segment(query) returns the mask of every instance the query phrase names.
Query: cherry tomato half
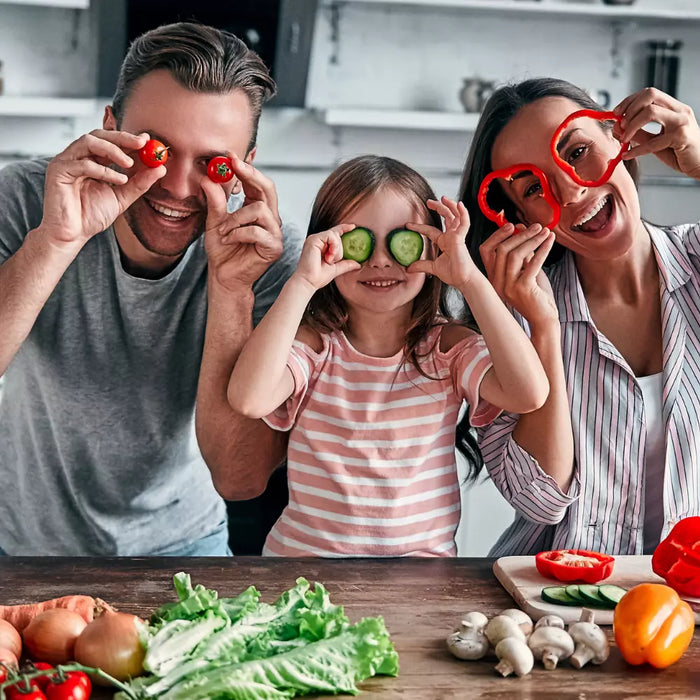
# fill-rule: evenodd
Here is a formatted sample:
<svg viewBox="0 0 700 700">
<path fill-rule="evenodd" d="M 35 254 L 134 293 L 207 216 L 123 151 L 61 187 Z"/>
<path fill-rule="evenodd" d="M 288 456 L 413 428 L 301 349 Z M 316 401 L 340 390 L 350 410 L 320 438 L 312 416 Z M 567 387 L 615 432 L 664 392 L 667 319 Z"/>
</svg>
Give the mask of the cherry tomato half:
<svg viewBox="0 0 700 700">
<path fill-rule="evenodd" d="M 72 671 L 65 674 L 65 677 L 61 682 L 56 679 L 51 682 L 45 691 L 47 700 L 87 700 L 91 694 L 92 684 L 88 676 L 84 673 L 80 671 Z"/>
<path fill-rule="evenodd" d="M 139 150 L 139 156 L 141 160 L 147 167 L 154 168 L 166 163 L 168 159 L 168 148 L 161 142 L 155 139 L 151 139 L 146 142 L 144 147 Z"/>
<path fill-rule="evenodd" d="M 207 171 L 207 175 L 213 182 L 220 183 L 224 183 L 230 181 L 233 177 L 233 173 L 232 162 L 230 158 L 223 156 L 218 156 L 211 159 L 208 164 Z"/>
</svg>

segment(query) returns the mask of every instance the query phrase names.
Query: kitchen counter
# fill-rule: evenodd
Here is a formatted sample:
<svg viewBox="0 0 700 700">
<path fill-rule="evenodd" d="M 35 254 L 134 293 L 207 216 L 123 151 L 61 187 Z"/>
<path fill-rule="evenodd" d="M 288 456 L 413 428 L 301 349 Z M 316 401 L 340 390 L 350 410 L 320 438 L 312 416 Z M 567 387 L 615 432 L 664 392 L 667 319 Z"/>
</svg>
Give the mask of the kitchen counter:
<svg viewBox="0 0 700 700">
<path fill-rule="evenodd" d="M 399 655 L 400 667 L 399 678 L 375 677 L 360 685 L 363 698 L 389 700 L 413 698 L 420 700 L 443 700 L 469 697 L 550 700 L 608 700 L 638 697 L 688 699 L 700 696 L 700 632 L 696 631 L 692 644 L 679 663 L 661 671 L 646 666 L 633 667 L 626 664 L 613 644 L 609 660 L 600 666 L 589 666 L 577 671 L 565 663 L 554 671 L 546 671 L 538 661 L 532 674 L 522 678 L 502 678 L 493 670 L 495 660 L 469 662 L 456 660 L 445 650 L 445 637 L 458 626 L 462 613 L 478 609 L 490 616 L 514 603 L 492 574 L 492 559 L 399 559 L 389 560 L 359 559 L 342 560 L 243 558 L 32 558 L 0 557 L 0 604 L 11 604 L 36 601 L 79 592 L 102 598 L 123 611 L 146 617 L 162 603 L 176 599 L 172 581 L 173 574 L 183 570 L 191 575 L 193 583 L 216 589 L 221 596 L 234 596 L 253 583 L 261 591 L 263 601 L 270 602 L 300 576 L 325 584 L 334 603 L 343 605 L 352 623 L 365 616 L 383 616 Z M 92 697 L 111 697 L 111 693 L 98 690 Z M 611 627 L 604 627 L 612 641 Z"/>
</svg>

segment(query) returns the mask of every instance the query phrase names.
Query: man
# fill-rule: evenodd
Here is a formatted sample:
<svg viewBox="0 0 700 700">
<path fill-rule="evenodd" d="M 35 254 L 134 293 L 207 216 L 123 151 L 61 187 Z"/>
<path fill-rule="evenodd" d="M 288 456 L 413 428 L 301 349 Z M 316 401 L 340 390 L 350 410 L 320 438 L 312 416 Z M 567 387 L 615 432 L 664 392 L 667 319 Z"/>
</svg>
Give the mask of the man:
<svg viewBox="0 0 700 700">
<path fill-rule="evenodd" d="M 301 241 L 282 235 L 274 186 L 252 166 L 261 106 L 276 88 L 261 59 L 233 35 L 202 25 L 179 23 L 149 31 L 132 44 L 122 66 L 113 105 L 105 110 L 103 128 L 82 136 L 51 161 L 20 163 L 0 170 L 0 374 L 6 377 L 0 416 L 0 550 L 13 555 L 215 555 L 228 553 L 224 498 L 249 498 L 262 492 L 270 474 L 283 458 L 285 443 L 261 422 L 244 419 L 229 409 L 225 393 L 232 366 L 254 323 L 262 317 L 297 262 Z M 222 186 L 206 178 L 207 162 L 220 154 L 233 159 L 234 179 Z M 148 169 L 137 154 L 150 137 L 168 146 L 168 164 Z M 226 474 L 237 459 L 249 478 L 233 484 Z M 244 200 L 234 212 L 235 194 Z"/>
</svg>

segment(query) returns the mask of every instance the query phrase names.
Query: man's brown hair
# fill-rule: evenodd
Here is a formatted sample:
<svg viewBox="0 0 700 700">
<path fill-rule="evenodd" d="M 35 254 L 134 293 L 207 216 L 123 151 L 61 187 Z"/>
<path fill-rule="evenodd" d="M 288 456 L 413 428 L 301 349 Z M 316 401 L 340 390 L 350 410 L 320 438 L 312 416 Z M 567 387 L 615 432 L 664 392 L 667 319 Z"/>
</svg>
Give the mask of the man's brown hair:
<svg viewBox="0 0 700 700">
<path fill-rule="evenodd" d="M 118 125 L 123 117 L 125 105 L 137 81 L 154 70 L 167 70 L 177 82 L 189 90 L 196 92 L 222 94 L 237 90 L 244 91 L 249 101 L 253 114 L 252 135 L 248 151 L 255 146 L 262 104 L 276 94 L 276 86 L 268 69 L 258 54 L 248 48 L 243 41 L 231 33 L 205 25 L 191 22 L 179 22 L 158 27 L 139 36 L 131 44 L 121 67 L 113 100 L 112 109 Z"/>
</svg>

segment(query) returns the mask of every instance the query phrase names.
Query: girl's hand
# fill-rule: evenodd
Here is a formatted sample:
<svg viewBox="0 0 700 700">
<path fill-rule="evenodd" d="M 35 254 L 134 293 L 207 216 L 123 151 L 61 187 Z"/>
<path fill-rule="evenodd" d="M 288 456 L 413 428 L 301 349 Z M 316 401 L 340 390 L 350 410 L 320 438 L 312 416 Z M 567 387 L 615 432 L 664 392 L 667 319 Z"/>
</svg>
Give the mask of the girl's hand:
<svg viewBox="0 0 700 700">
<path fill-rule="evenodd" d="M 304 282 L 312 287 L 314 291 L 323 287 L 340 275 L 361 268 L 361 264 L 356 261 L 343 259 L 343 253 L 341 236 L 355 228 L 355 224 L 340 224 L 326 231 L 311 235 L 306 238 L 294 277 Z"/>
<path fill-rule="evenodd" d="M 437 276 L 446 284 L 459 288 L 466 284 L 478 271 L 466 247 L 465 242 L 470 223 L 468 212 L 462 202 L 457 203 L 446 197 L 442 197 L 440 201 L 428 200 L 426 205 L 441 216 L 446 224 L 444 232 L 432 226 L 425 224 L 409 223 L 407 227 L 429 238 L 437 248 L 438 253 L 435 260 L 420 260 L 407 267 L 407 272 L 421 272 Z"/>
<path fill-rule="evenodd" d="M 542 270 L 542 266 L 555 240 L 554 234 L 547 228 L 535 223 L 527 228 L 521 224 L 516 227 L 509 223 L 492 234 L 479 248 L 489 280 L 502 300 L 514 308 L 532 325 L 558 319 L 558 312 L 551 286 L 548 279 Z"/>
<path fill-rule="evenodd" d="M 662 162 L 681 173 L 700 180 L 700 130 L 693 111 L 689 106 L 654 88 L 646 88 L 628 97 L 615 107 L 614 112 L 623 117 L 622 123 L 615 125 L 613 133 L 619 140 L 631 142 L 632 146 L 623 156 L 625 160 L 651 153 L 655 154 Z M 655 122 L 661 125 L 661 133 L 652 134 L 642 128 L 650 122 Z"/>
</svg>

